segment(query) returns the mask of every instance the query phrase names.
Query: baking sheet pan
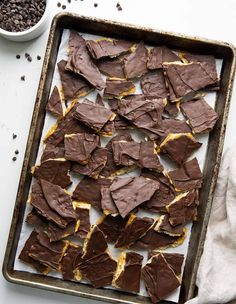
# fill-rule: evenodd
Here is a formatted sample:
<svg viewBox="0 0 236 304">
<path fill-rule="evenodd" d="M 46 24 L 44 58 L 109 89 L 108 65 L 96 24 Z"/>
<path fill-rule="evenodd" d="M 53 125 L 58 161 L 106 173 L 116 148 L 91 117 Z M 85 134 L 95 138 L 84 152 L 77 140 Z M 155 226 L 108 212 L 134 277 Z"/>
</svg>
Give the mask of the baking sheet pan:
<svg viewBox="0 0 236 304">
<path fill-rule="evenodd" d="M 109 37 L 129 39 L 132 40 L 143 40 L 147 44 L 154 45 L 165 44 L 171 48 L 185 50 L 192 52 L 211 54 L 224 60 L 221 71 L 221 88 L 217 96 L 215 108 L 220 117 L 214 130 L 209 137 L 209 142 L 206 154 L 206 159 L 203 172 L 204 178 L 204 182 L 200 197 L 199 221 L 194 223 L 192 231 L 183 279 L 179 304 L 192 297 L 195 287 L 195 281 L 196 273 L 204 241 L 206 228 L 209 216 L 212 198 L 218 171 L 222 150 L 226 123 L 231 93 L 235 67 L 235 51 L 233 47 L 225 43 L 218 42 L 175 35 L 168 33 L 164 33 L 144 28 L 138 28 L 133 26 L 120 24 L 116 22 L 111 22 L 64 13 L 56 16 L 53 21 L 50 33 L 41 79 L 36 100 L 28 142 L 17 197 L 16 203 L 3 269 L 4 276 L 12 282 L 73 294 L 79 295 L 116 303 L 147 303 L 147 297 L 130 295 L 128 294 L 106 289 L 97 290 L 89 286 L 71 282 L 66 282 L 56 278 L 44 277 L 40 275 L 14 269 L 14 262 L 24 216 L 25 205 L 31 181 L 30 168 L 35 162 L 39 145 L 45 117 L 45 107 L 48 97 L 53 77 L 54 68 L 61 39 L 63 28 L 72 28 L 82 32 Z M 172 303 L 167 300 L 160 303 Z"/>
</svg>

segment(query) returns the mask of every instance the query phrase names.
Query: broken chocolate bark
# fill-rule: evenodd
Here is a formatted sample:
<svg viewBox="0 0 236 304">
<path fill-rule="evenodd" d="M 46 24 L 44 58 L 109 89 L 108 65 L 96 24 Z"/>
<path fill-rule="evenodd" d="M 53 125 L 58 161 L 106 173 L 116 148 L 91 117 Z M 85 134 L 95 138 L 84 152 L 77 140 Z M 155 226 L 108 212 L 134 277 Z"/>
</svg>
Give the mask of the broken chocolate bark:
<svg viewBox="0 0 236 304">
<path fill-rule="evenodd" d="M 107 59 L 102 59 L 97 62 L 97 65 L 99 69 L 101 72 L 109 77 L 115 78 L 119 78 L 124 79 L 125 77 L 123 69 L 123 60 L 121 60 L 120 58 L 110 59 L 105 58 Z"/>
<path fill-rule="evenodd" d="M 159 47 L 155 47 L 151 49 L 149 53 L 147 65 L 148 69 L 153 70 L 157 69 L 161 69 L 164 62 L 172 62 L 179 61 L 180 59 L 177 55 L 168 48 L 165 46 L 161 46 Z"/>
<path fill-rule="evenodd" d="M 117 208 L 112 198 L 110 188 L 111 187 L 103 186 L 101 188 L 101 206 L 104 214 L 106 215 L 110 214 L 113 215 L 117 215 L 119 213 Z"/>
<path fill-rule="evenodd" d="M 140 151 L 140 143 L 133 141 L 126 141 L 120 140 L 122 141 L 112 141 L 112 146 L 114 161 L 117 165 L 130 166 L 136 164 L 139 159 Z"/>
<path fill-rule="evenodd" d="M 106 82 L 106 86 L 104 92 L 104 97 L 107 98 L 121 98 L 127 95 L 129 95 L 135 93 L 135 86 L 132 81 L 125 80 L 119 79 L 107 79 Z"/>
<path fill-rule="evenodd" d="M 48 222 L 42 215 L 40 215 L 34 207 L 27 215 L 26 220 L 25 220 L 29 225 L 33 225 L 37 227 L 44 228 L 47 226 Z"/>
<path fill-rule="evenodd" d="M 63 114 L 62 102 L 61 99 L 59 91 L 57 86 L 54 86 L 53 90 L 47 104 L 46 109 L 48 111 L 53 115 L 58 116 L 62 116 Z"/>
<path fill-rule="evenodd" d="M 159 188 L 159 183 L 153 180 L 147 179 L 141 176 L 136 177 L 116 178 L 111 185 L 110 190 L 111 190 L 111 194 L 115 204 L 118 209 L 120 214 L 123 218 L 131 211 L 138 206 L 144 202 L 149 200 L 157 189 Z"/>
<path fill-rule="evenodd" d="M 162 70 L 159 70 L 154 73 L 148 73 L 141 78 L 140 83 L 143 94 L 149 95 L 153 95 L 157 98 L 165 98 L 167 99 L 169 95 L 169 92 L 166 86 L 164 75 Z"/>
<path fill-rule="evenodd" d="M 188 120 L 188 122 L 192 129 L 194 133 L 198 134 L 208 132 L 212 130 L 218 118 L 217 114 L 211 106 L 202 98 L 199 99 L 190 101 L 182 103 L 181 104 L 181 109 Z"/>
<path fill-rule="evenodd" d="M 64 144 L 59 144 L 61 145 L 56 146 L 52 144 L 48 143 L 45 147 L 43 151 L 42 157 L 41 158 L 41 162 L 43 162 L 50 159 L 64 158 L 65 154 Z"/>
<path fill-rule="evenodd" d="M 184 225 L 183 225 L 185 222 L 179 224 L 175 226 L 172 226 L 170 223 L 170 216 L 168 215 L 161 215 L 159 219 L 154 228 L 157 231 L 163 233 L 165 233 L 171 236 L 180 236 L 184 234 Z M 168 209 L 168 206 L 167 207 Z"/>
<path fill-rule="evenodd" d="M 62 275 L 64 280 L 75 280 L 75 275 L 74 271 L 75 271 L 82 260 L 82 247 L 79 245 L 77 245 L 70 243 L 62 259 L 61 264 L 61 269 Z"/>
</svg>

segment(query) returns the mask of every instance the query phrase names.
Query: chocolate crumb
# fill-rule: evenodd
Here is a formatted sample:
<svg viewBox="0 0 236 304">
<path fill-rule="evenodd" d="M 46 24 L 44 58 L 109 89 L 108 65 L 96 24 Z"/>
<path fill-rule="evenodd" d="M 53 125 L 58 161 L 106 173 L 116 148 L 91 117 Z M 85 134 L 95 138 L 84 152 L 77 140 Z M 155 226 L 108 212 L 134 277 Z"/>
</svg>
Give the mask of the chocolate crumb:
<svg viewBox="0 0 236 304">
<path fill-rule="evenodd" d="M 17 136 L 17 135 L 13 133 L 12 136 L 14 140 Z"/>
<path fill-rule="evenodd" d="M 97 7 L 99 5 L 96 3 L 94 3 L 94 7 Z"/>
<path fill-rule="evenodd" d="M 32 61 L 32 57 L 30 56 L 28 56 L 27 59 L 30 63 Z"/>
<path fill-rule="evenodd" d="M 59 1 L 57 4 L 58 7 L 61 7 L 61 3 Z"/>
<path fill-rule="evenodd" d="M 120 5 L 118 8 L 118 11 L 121 11 L 122 9 L 122 7 Z"/>
<path fill-rule="evenodd" d="M 19 150 L 15 150 L 15 152 L 14 152 L 17 156 L 19 154 Z"/>
<path fill-rule="evenodd" d="M 20 79 L 23 81 L 25 81 L 25 76 L 23 74 L 23 77 L 22 75 Z"/>
<path fill-rule="evenodd" d="M 62 5 L 62 9 L 65 10 L 66 9 L 66 5 Z"/>
<path fill-rule="evenodd" d="M 28 58 L 30 55 L 31 54 L 25 53 L 25 58 Z"/>
<path fill-rule="evenodd" d="M 69 4 L 70 2 L 71 4 L 71 0 L 67 0 Z"/>
<path fill-rule="evenodd" d="M 17 157 L 15 155 L 12 159 L 12 161 L 16 161 L 17 159 Z"/>
<path fill-rule="evenodd" d="M 37 60 L 41 60 L 41 56 L 38 55 L 37 58 Z"/>
<path fill-rule="evenodd" d="M 16 56 L 17 59 L 20 59 L 21 56 L 18 54 Z"/>
</svg>

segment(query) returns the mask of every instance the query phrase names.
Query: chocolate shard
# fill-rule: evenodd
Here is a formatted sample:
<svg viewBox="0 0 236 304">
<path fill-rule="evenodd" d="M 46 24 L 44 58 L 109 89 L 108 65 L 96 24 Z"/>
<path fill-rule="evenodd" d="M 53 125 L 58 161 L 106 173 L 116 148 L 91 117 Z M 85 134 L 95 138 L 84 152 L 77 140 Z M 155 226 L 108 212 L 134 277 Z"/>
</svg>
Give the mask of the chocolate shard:
<svg viewBox="0 0 236 304">
<path fill-rule="evenodd" d="M 43 153 L 41 157 L 41 162 L 43 162 L 50 159 L 64 158 L 65 154 L 64 144 L 59 144 L 61 145 L 56 146 L 52 144 L 48 143 L 45 147 L 43 151 Z"/>
<path fill-rule="evenodd" d="M 71 196 L 63 189 L 59 186 L 51 183 L 45 180 L 41 179 L 40 182 L 43 193 L 46 200 L 49 206 L 61 216 L 64 218 L 69 221 L 72 220 L 76 220 L 76 215 L 74 209 L 73 210 L 72 200 Z"/>
<path fill-rule="evenodd" d="M 78 275 L 76 279 L 75 277 L 75 273 L 74 272 L 82 261 L 82 248 L 80 245 L 76 245 L 72 243 L 70 243 L 62 259 L 61 264 L 61 269 L 62 275 L 64 280 L 70 280 L 68 281 L 78 280 Z"/>
<path fill-rule="evenodd" d="M 92 40 L 87 40 L 86 43 L 88 49 L 93 58 L 97 60 L 98 59 L 105 57 L 113 57 L 111 58 L 118 56 L 123 53 L 129 51 L 133 43 L 123 40 L 113 40 L 105 38 L 103 38 L 96 41 Z"/>
<path fill-rule="evenodd" d="M 146 288 L 150 297 L 152 302 L 156 303 L 166 298 L 173 291 L 180 286 L 181 282 L 179 278 L 178 278 L 173 270 L 169 265 L 162 254 L 160 254 L 153 256 L 142 269 L 142 274 Z"/>
<path fill-rule="evenodd" d="M 111 185 L 110 190 L 111 188 L 111 194 L 114 201 L 119 211 L 120 215 L 124 218 L 127 214 L 138 206 L 142 203 L 149 200 L 157 189 L 159 188 L 159 183 L 153 180 L 147 179 L 140 176 L 138 177 L 116 178 Z"/>
<path fill-rule="evenodd" d="M 112 146 L 114 161 L 117 165 L 130 166 L 135 164 L 138 162 L 140 154 L 140 143 L 133 141 L 126 141 L 120 140 L 122 141 L 112 141 Z"/>
<path fill-rule="evenodd" d="M 78 222 L 79 220 L 79 225 L 78 229 L 77 234 L 81 239 L 85 238 L 90 230 L 90 213 L 91 205 L 86 203 L 82 203 L 75 201 L 73 201 L 73 206 L 75 210 L 77 216 Z"/>
<path fill-rule="evenodd" d="M 183 193 L 177 196 L 170 204 L 166 206 L 166 208 L 169 214 L 169 221 L 172 226 L 175 226 L 187 223 L 188 222 L 197 220 L 197 210 L 199 202 L 198 197 L 198 191 L 194 190 L 191 190 L 191 191 Z"/>
<path fill-rule="evenodd" d="M 82 103 L 78 104 L 78 105 L 74 113 L 74 117 L 78 120 L 96 131 L 100 131 L 109 120 L 113 120 L 115 118 L 115 114 L 110 110 L 104 107 L 94 103 L 87 99 L 85 99 Z"/>
<path fill-rule="evenodd" d="M 130 292 L 138 293 L 140 290 L 140 286 L 141 270 L 142 266 L 143 256 L 135 252 L 122 252 L 119 258 L 117 266 L 117 270 L 116 270 L 113 281 L 113 286 L 119 288 L 120 288 L 125 291 Z"/>
<path fill-rule="evenodd" d="M 79 265 L 79 270 L 82 275 L 83 278 L 88 280 L 93 286 L 95 288 L 100 288 L 107 285 L 111 285 L 113 278 L 113 276 L 117 266 L 117 262 L 106 252 L 103 252 L 103 253 L 96 255 L 89 259 L 83 260 Z"/>
<path fill-rule="evenodd" d="M 201 188 L 202 184 L 202 181 L 203 177 L 198 162 L 196 158 L 194 158 L 191 160 L 186 162 L 179 168 L 168 172 L 167 175 L 168 176 L 176 191 L 186 191 L 198 188 Z"/>
<path fill-rule="evenodd" d="M 201 65 L 200 63 L 194 63 L 196 62 L 189 63 L 185 63 L 175 62 L 173 63 L 164 63 L 163 65 L 165 74 L 169 81 L 177 97 L 176 101 L 183 100 L 190 100 L 197 95 L 198 91 L 216 83 L 209 75 Z"/>
<path fill-rule="evenodd" d="M 159 70 L 153 73 L 148 73 L 143 76 L 140 81 L 140 83 L 143 94 L 148 95 L 153 95 L 157 98 L 165 98 L 167 99 L 169 95 L 169 92 L 167 87 L 165 81 L 164 75 L 162 70 Z"/>
<path fill-rule="evenodd" d="M 180 245 L 184 242 L 186 235 L 186 228 L 184 228 L 184 234 L 181 236 L 171 236 L 167 234 L 157 232 L 153 227 L 147 231 L 145 235 L 136 241 L 131 247 L 131 248 L 144 250 L 148 249 L 150 250 L 161 249 L 165 249 L 169 247 L 176 247 Z"/>
<path fill-rule="evenodd" d="M 157 250 L 152 250 L 154 251 L 149 252 L 148 259 L 149 259 L 154 256 L 160 254 L 162 254 L 168 264 L 173 270 L 176 276 L 180 276 L 182 272 L 182 267 L 184 259 L 184 255 L 183 254 L 175 253 L 162 252 Z"/>
<path fill-rule="evenodd" d="M 61 228 L 65 228 L 68 224 L 67 220 L 62 217 L 48 205 L 48 203 L 45 198 L 42 190 L 41 185 L 39 182 L 35 182 L 37 183 L 34 183 L 31 190 L 30 199 L 29 201 L 31 205 L 35 208 L 37 212 L 41 215 L 47 220 L 52 222 L 56 225 Z"/>
<path fill-rule="evenodd" d="M 48 222 L 42 215 L 40 215 L 34 207 L 27 215 L 26 220 L 25 220 L 27 224 L 42 228 L 45 228 L 47 226 Z"/>
<path fill-rule="evenodd" d="M 86 42 L 80 34 L 75 31 L 71 30 L 69 40 L 69 56 L 68 61 L 66 65 L 66 69 L 80 75 L 85 78 L 88 82 L 99 90 L 101 90 L 106 86 L 97 67 L 94 63 L 90 56 L 89 52 L 86 46 Z"/>
<path fill-rule="evenodd" d="M 70 178 L 69 171 L 71 166 L 70 162 L 65 160 L 66 159 L 59 158 L 61 159 L 49 159 L 36 166 L 32 168 L 32 173 L 35 178 L 39 179 L 43 179 L 54 184 L 59 186 L 63 188 L 67 187 L 72 183 Z"/>
<path fill-rule="evenodd" d="M 87 235 L 84 244 L 83 250 L 83 254 L 82 258 L 86 260 L 87 259 L 89 259 L 106 251 L 108 247 L 105 236 L 101 230 L 99 229 L 97 225 L 94 225 L 91 229 L 89 233 Z"/>
<path fill-rule="evenodd" d="M 152 227 L 154 223 L 154 219 L 146 217 L 140 218 L 142 217 L 137 217 L 133 214 L 131 214 L 127 223 L 124 230 L 121 233 L 118 239 L 115 244 L 116 249 L 117 248 L 124 247 L 128 247 L 131 245 L 138 239 L 145 235 L 148 230 Z"/>
<path fill-rule="evenodd" d="M 99 69 L 101 72 L 109 77 L 115 78 L 119 78 L 124 79 L 125 77 L 123 69 L 123 60 L 119 58 L 112 59 L 108 58 L 110 59 L 105 58 L 107 59 L 102 59 L 96 62 Z"/>
<path fill-rule="evenodd" d="M 82 76 L 74 74 L 66 70 L 67 61 L 63 60 L 61 60 L 61 61 L 57 63 L 57 65 L 60 76 L 62 86 L 62 90 L 64 97 L 66 100 L 70 100 L 81 97 L 87 95 L 91 90 L 92 92 L 93 88 L 89 82 L 85 80 Z"/>
<path fill-rule="evenodd" d="M 30 248 L 35 244 L 38 243 L 37 234 L 38 234 L 34 229 L 25 243 L 25 244 L 19 256 L 19 259 L 23 262 L 29 265 L 34 268 L 39 272 L 45 274 L 47 274 L 50 270 L 50 268 L 49 267 L 42 264 L 38 261 L 35 260 L 31 257 L 29 255 Z"/>
<path fill-rule="evenodd" d="M 167 155 L 171 160 L 175 162 L 179 165 L 180 165 L 188 160 L 187 159 L 191 156 L 193 152 L 201 147 L 202 143 L 198 142 L 197 141 L 191 133 L 178 133 L 176 134 L 170 133 L 161 144 L 160 146 L 161 152 Z"/>
<path fill-rule="evenodd" d="M 120 79 L 107 79 L 106 82 L 106 86 L 104 92 L 104 97 L 107 98 L 121 98 L 127 95 L 131 95 L 131 94 L 135 93 L 135 86 L 132 81 Z"/>
<path fill-rule="evenodd" d="M 165 46 L 162 46 L 158 47 L 153 47 L 149 53 L 147 65 L 148 69 L 153 70 L 157 69 L 161 69 L 164 62 L 172 62 L 179 61 L 180 59 L 177 55 L 168 48 Z"/>
<path fill-rule="evenodd" d="M 126 78 L 129 79 L 141 77 L 143 75 L 147 72 L 147 66 L 148 52 L 143 42 L 139 42 L 141 43 L 137 44 L 135 50 L 129 55 L 124 59 L 124 70 Z"/>
<path fill-rule="evenodd" d="M 162 172 L 164 168 L 160 162 L 157 152 L 157 148 L 156 144 L 151 141 L 146 141 L 148 142 L 140 142 L 140 149 L 138 165 L 139 167 L 144 168 L 155 171 L 160 172 Z"/>
<path fill-rule="evenodd" d="M 181 109 L 184 114 L 188 120 L 188 122 L 192 129 L 195 134 L 203 133 L 208 132 L 212 130 L 215 124 L 218 119 L 218 115 L 217 114 L 211 106 L 202 98 L 199 99 L 190 101 L 183 103 L 181 103 Z"/>
<path fill-rule="evenodd" d="M 102 186 L 101 189 L 101 206 L 104 214 L 106 215 L 110 214 L 115 216 L 115 215 L 119 214 L 118 210 L 112 198 L 110 190 L 110 187 L 104 186 Z"/>
<path fill-rule="evenodd" d="M 63 112 L 62 103 L 59 91 L 57 86 L 54 86 L 53 90 L 47 104 L 46 109 L 48 111 L 52 114 L 56 116 L 63 116 Z"/>
<path fill-rule="evenodd" d="M 148 201 L 141 205 L 141 207 L 155 213 L 163 212 L 166 213 L 166 207 L 175 197 L 175 191 L 168 178 L 162 173 L 155 172 L 144 169 L 142 169 L 141 176 L 158 181 L 160 186 L 159 187 L 149 201 Z"/>
<path fill-rule="evenodd" d="M 129 217 L 123 218 L 118 215 L 119 216 L 106 215 L 108 216 L 104 216 L 99 219 L 98 220 L 96 224 L 100 230 L 104 233 L 106 240 L 111 243 L 115 243 L 123 230 L 127 222 L 128 218 Z"/>
<path fill-rule="evenodd" d="M 101 178 L 99 177 L 96 181 L 92 178 L 86 177 L 84 177 L 76 187 L 73 193 L 72 198 L 77 201 L 79 202 L 83 202 L 91 204 L 92 206 L 98 210 L 101 210 L 101 186 L 105 185 L 109 186 L 111 184 L 112 180 L 105 178 Z"/>
<path fill-rule="evenodd" d="M 99 136 L 95 134 L 83 133 L 79 133 L 81 134 L 69 134 L 65 135 L 65 159 L 83 164 L 87 164 L 88 163 L 90 158 L 91 158 L 91 153 L 99 146 L 100 140 Z"/>
<path fill-rule="evenodd" d="M 100 147 L 95 149 L 92 154 L 91 157 L 86 165 L 82 165 L 77 163 L 73 163 L 71 170 L 71 171 L 81 174 L 86 175 L 95 179 L 97 179 L 100 173 L 105 166 L 107 161 L 107 149 L 105 148 Z"/>
<path fill-rule="evenodd" d="M 61 240 L 69 236 L 71 236 L 75 235 L 78 230 L 79 225 L 79 221 L 75 221 L 68 223 L 68 224 L 65 228 L 61 228 L 57 226 L 51 222 L 48 223 L 48 226 L 46 231 L 50 239 L 50 242 L 53 242 Z"/>
<path fill-rule="evenodd" d="M 170 216 L 168 215 L 161 215 L 159 219 L 154 228 L 157 232 L 164 233 L 165 233 L 171 236 L 180 236 L 184 234 L 184 223 L 186 222 L 180 223 L 180 224 L 173 227 L 170 223 Z"/>
</svg>

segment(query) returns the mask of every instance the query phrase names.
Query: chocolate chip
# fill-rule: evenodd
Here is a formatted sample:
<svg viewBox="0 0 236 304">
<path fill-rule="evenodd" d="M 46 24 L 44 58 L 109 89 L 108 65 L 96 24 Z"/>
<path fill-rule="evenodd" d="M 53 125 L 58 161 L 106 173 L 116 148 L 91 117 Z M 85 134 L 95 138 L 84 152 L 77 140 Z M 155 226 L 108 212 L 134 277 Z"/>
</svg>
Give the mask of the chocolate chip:
<svg viewBox="0 0 236 304">
<path fill-rule="evenodd" d="M 12 135 L 13 139 L 17 138 L 17 135 L 13 133 Z"/>
<path fill-rule="evenodd" d="M 30 55 L 31 54 L 25 53 L 25 58 L 28 58 Z"/>
<path fill-rule="evenodd" d="M 19 150 L 15 150 L 15 152 L 14 152 L 17 156 L 19 154 Z"/>
<path fill-rule="evenodd" d="M 41 60 L 41 56 L 38 55 L 37 58 L 37 60 Z"/>
<path fill-rule="evenodd" d="M 32 57 L 30 56 L 28 56 L 27 59 L 30 63 L 32 61 Z"/>
<path fill-rule="evenodd" d="M 17 159 L 17 157 L 15 155 L 12 159 L 12 161 L 16 161 Z"/>
<path fill-rule="evenodd" d="M 94 3 L 94 7 L 97 7 L 99 5 L 96 3 Z"/>
<path fill-rule="evenodd" d="M 22 81 L 25 81 L 25 75 L 22 75 L 21 78 Z"/>
<path fill-rule="evenodd" d="M 71 0 L 67 0 L 69 4 L 70 2 L 71 4 Z"/>
<path fill-rule="evenodd" d="M 122 11 L 122 7 L 120 5 L 118 8 L 118 11 Z"/>
<path fill-rule="evenodd" d="M 61 3 L 59 1 L 57 4 L 58 7 L 61 7 Z"/>
<path fill-rule="evenodd" d="M 62 5 L 62 9 L 65 10 L 66 9 L 66 5 Z"/>
<path fill-rule="evenodd" d="M 20 59 L 21 56 L 18 54 L 16 56 L 17 59 Z"/>
</svg>

